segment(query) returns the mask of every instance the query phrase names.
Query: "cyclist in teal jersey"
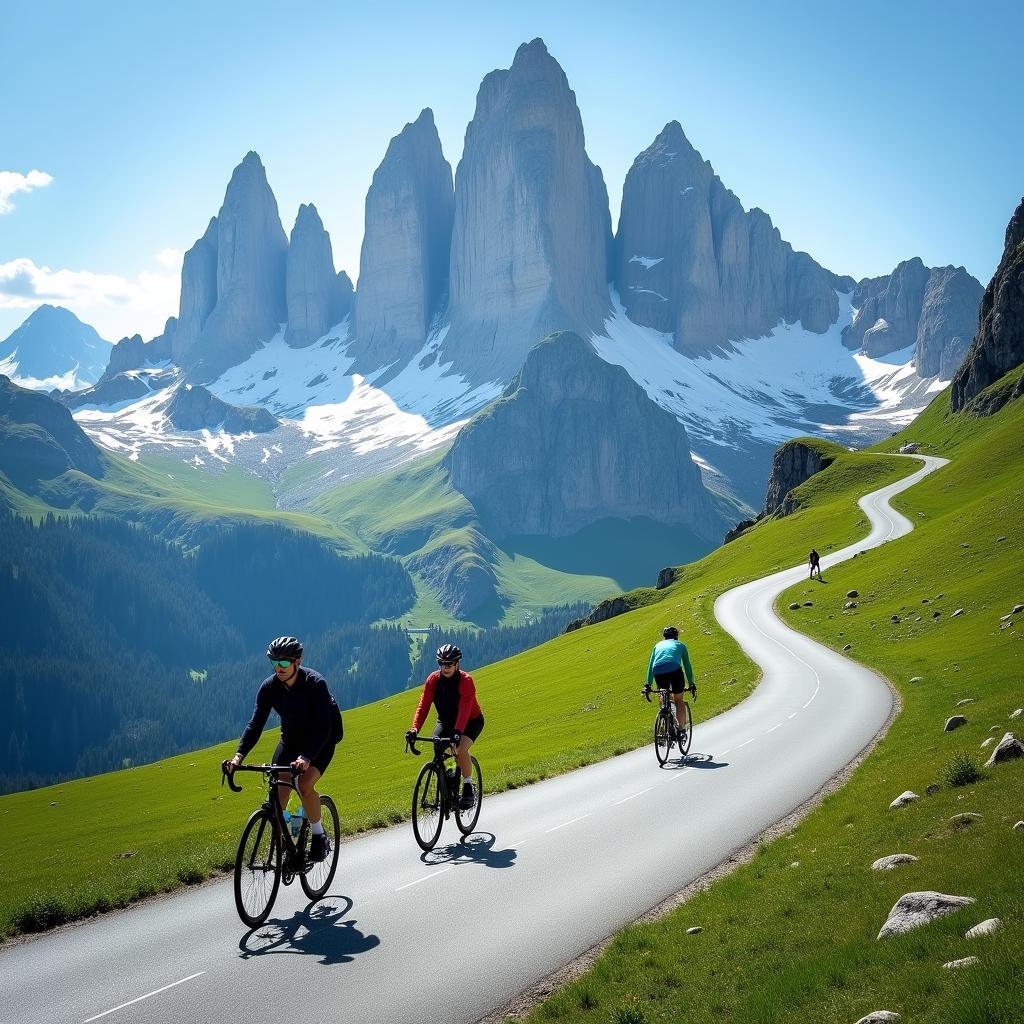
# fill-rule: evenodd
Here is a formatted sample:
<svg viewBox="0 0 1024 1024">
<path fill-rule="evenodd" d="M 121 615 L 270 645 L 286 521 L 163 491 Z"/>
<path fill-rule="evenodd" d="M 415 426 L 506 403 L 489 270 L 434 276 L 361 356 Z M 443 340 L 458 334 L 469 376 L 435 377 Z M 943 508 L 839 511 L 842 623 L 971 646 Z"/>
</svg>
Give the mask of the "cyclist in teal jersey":
<svg viewBox="0 0 1024 1024">
<path fill-rule="evenodd" d="M 648 667 L 646 687 L 650 689 L 652 685 L 657 689 L 663 688 L 671 690 L 676 708 L 678 721 L 685 722 L 686 718 L 683 708 L 685 690 L 689 690 L 691 696 L 696 697 L 696 690 L 693 671 L 686 646 L 678 640 L 678 630 L 673 626 L 666 626 L 663 631 L 663 639 L 656 643 L 652 651 Z"/>
</svg>

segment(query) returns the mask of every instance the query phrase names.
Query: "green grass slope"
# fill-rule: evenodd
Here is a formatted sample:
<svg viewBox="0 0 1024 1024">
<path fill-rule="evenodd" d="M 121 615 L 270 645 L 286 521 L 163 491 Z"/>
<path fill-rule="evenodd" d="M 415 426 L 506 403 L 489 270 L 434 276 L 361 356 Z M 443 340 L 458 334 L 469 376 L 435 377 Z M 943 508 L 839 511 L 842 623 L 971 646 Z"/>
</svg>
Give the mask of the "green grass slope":
<svg viewBox="0 0 1024 1024">
<path fill-rule="evenodd" d="M 744 537 L 685 567 L 676 583 L 662 590 L 644 589 L 627 595 L 632 612 L 557 638 L 542 647 L 477 671 L 468 650 L 466 667 L 474 673 L 489 726 L 478 747 L 488 792 L 521 785 L 648 743 L 653 712 L 639 694 L 651 646 L 667 622 L 676 622 L 689 647 L 700 688 L 699 718 L 707 718 L 742 700 L 756 683 L 757 670 L 713 620 L 713 601 L 723 590 L 803 559 L 810 544 L 841 546 L 866 533 L 866 520 L 855 504 L 856 496 L 912 471 L 913 464 L 883 456 L 843 453 L 833 466 L 802 488 L 807 507 L 785 520 L 764 522 Z M 233 742 L 152 765 L 0 798 L 0 827 L 19 841 L 0 847 L 0 934 L 38 928 L 198 879 L 231 863 L 239 829 L 260 795 L 252 783 L 242 798 L 219 786 L 219 762 L 234 750 Z M 346 833 L 401 820 L 408 814 L 409 795 L 418 763 L 402 756 L 402 733 L 408 725 L 418 694 L 410 692 L 346 713 L 346 737 L 323 788 L 338 800 Z M 268 735 L 250 759 L 270 755 L 275 738 Z"/>
<path fill-rule="evenodd" d="M 761 849 L 750 863 L 655 924 L 631 927 L 617 936 L 593 970 L 536 1010 L 531 1021 L 734 1021 L 755 1024 L 783 1021 L 851 1022 L 882 1007 L 900 1013 L 904 1021 L 970 1024 L 1006 1024 L 1022 1020 L 1020 977 L 1024 976 L 1024 898 L 1020 886 L 1024 834 L 1011 828 L 1024 817 L 1024 760 L 996 766 L 975 781 L 957 762 L 982 766 L 994 744 L 1008 729 L 1024 740 L 1024 717 L 1008 717 L 1024 704 L 1024 618 L 1004 629 L 1001 617 L 1024 600 L 1024 402 L 1016 402 L 989 419 L 949 414 L 946 392 L 910 427 L 880 447 L 891 452 L 910 439 L 952 462 L 893 502 L 916 524 L 914 533 L 825 572 L 825 583 L 801 583 L 780 597 L 778 608 L 813 597 L 814 607 L 781 612 L 790 624 L 871 667 L 885 674 L 898 689 L 903 708 L 889 731 L 851 780 L 785 838 Z M 875 936 L 900 895 L 921 889 L 975 897 L 974 907 L 882 943 Z M 870 870 L 874 860 L 893 853 L 912 853 L 919 861 L 885 873 Z M 1003 920 L 1003 930 L 989 938 L 966 940 L 966 930 L 991 916 Z M 890 801 L 909 788 L 923 799 L 903 809 L 888 811 Z M 963 970 L 945 970 L 943 963 L 974 955 L 982 962 Z M 944 721 L 959 712 L 969 721 L 955 732 L 943 732 Z M 857 608 L 843 609 L 851 590 L 858 590 Z M 685 934 L 695 924 L 705 929 L 698 935 Z"/>
</svg>

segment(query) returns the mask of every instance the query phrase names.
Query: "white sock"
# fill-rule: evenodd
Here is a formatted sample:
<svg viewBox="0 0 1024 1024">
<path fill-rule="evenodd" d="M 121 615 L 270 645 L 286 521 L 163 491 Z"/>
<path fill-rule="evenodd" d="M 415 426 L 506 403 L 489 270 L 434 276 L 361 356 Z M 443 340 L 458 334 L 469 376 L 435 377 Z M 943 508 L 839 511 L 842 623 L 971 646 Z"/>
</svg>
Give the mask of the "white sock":
<svg viewBox="0 0 1024 1024">
<path fill-rule="evenodd" d="M 322 820 L 315 823 L 311 823 L 312 830 L 314 835 L 324 835 L 324 830 Z"/>
<path fill-rule="evenodd" d="M 463 776 L 463 785 L 471 785 L 472 781 L 472 776 Z"/>
</svg>

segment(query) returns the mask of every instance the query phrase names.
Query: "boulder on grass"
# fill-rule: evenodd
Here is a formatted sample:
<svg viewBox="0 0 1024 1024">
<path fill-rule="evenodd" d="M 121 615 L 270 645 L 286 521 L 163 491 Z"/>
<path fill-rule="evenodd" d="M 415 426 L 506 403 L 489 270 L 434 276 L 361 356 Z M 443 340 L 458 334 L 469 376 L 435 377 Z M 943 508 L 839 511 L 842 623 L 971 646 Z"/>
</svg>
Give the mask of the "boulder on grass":
<svg viewBox="0 0 1024 1024">
<path fill-rule="evenodd" d="M 973 904 L 975 898 L 944 894 L 932 891 L 905 893 L 893 907 L 877 938 L 882 939 L 905 933 L 939 918 L 958 911 Z"/>
<path fill-rule="evenodd" d="M 918 857 L 908 854 L 893 854 L 877 859 L 871 866 L 872 870 L 880 871 L 885 870 L 891 870 L 901 865 L 918 861 Z"/>
<path fill-rule="evenodd" d="M 1011 732 L 1007 732 L 1000 741 L 993 751 L 989 759 L 985 764 L 985 768 L 992 768 L 995 764 L 1024 756 L 1024 745 Z"/>
<path fill-rule="evenodd" d="M 920 799 L 919 795 L 909 790 L 903 793 L 890 803 L 889 809 L 898 809 Z"/>
</svg>

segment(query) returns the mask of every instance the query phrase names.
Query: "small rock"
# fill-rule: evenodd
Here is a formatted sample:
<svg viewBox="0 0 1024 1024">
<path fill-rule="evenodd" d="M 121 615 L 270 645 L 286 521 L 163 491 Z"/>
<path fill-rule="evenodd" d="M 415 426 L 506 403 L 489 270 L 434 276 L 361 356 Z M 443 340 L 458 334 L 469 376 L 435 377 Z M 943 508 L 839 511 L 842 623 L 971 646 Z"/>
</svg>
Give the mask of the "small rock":
<svg viewBox="0 0 1024 1024">
<path fill-rule="evenodd" d="M 1005 622 L 1009 621 L 1012 617 L 1012 613 L 1008 613 L 1000 617 L 1000 622 Z"/>
<path fill-rule="evenodd" d="M 895 1012 L 887 1010 L 876 1010 L 861 1018 L 856 1024 L 890 1024 L 901 1019 L 899 1014 Z"/>
<path fill-rule="evenodd" d="M 801 861 L 798 860 L 791 862 L 790 867 L 792 868 L 796 868 L 800 866 L 800 862 Z"/>
<path fill-rule="evenodd" d="M 923 599 L 922 599 L 921 603 L 924 604 L 930 604 L 930 600 L 927 598 Z"/>
<path fill-rule="evenodd" d="M 901 621 L 899 616 L 895 614 L 890 617 L 890 621 L 897 624 Z"/>
<path fill-rule="evenodd" d="M 989 759 L 985 764 L 985 768 L 991 768 L 998 763 L 1024 756 L 1024 745 L 1011 732 L 1007 732 L 995 748 Z"/>
<path fill-rule="evenodd" d="M 949 819 L 952 824 L 959 826 L 968 826 L 982 818 L 981 814 L 977 812 L 962 812 Z"/>
<path fill-rule="evenodd" d="M 882 871 L 891 870 L 900 865 L 919 861 L 917 857 L 909 854 L 895 854 L 877 859 L 871 866 L 871 870 Z"/>
<path fill-rule="evenodd" d="M 975 698 L 965 698 L 958 701 L 955 706 L 958 707 L 965 706 L 975 702 Z"/>
<path fill-rule="evenodd" d="M 952 613 L 952 617 L 958 617 L 964 614 L 964 608 L 958 608 Z"/>
<path fill-rule="evenodd" d="M 1008 716 L 1011 720 L 1019 717 L 1024 713 L 1024 709 L 1019 708 L 1014 711 Z"/>
<path fill-rule="evenodd" d="M 918 676 L 914 676 L 909 679 L 909 683 L 917 683 L 923 681 L 922 677 Z"/>
<path fill-rule="evenodd" d="M 1024 820 L 1015 823 L 1012 827 L 1013 831 L 1018 832 L 1024 832 Z"/>
<path fill-rule="evenodd" d="M 889 809 L 898 809 L 920 799 L 920 796 L 909 790 L 903 793 L 890 803 Z"/>
<path fill-rule="evenodd" d="M 961 543 L 961 547 L 964 548 L 969 548 L 971 544 L 967 543 Z"/>
<path fill-rule="evenodd" d="M 859 607 L 855 601 L 847 601 L 844 605 L 844 609 L 853 609 Z"/>
<path fill-rule="evenodd" d="M 995 725 L 989 728 L 991 733 L 995 733 L 1001 731 L 1002 727 L 997 725 Z"/>
<path fill-rule="evenodd" d="M 1014 626 L 1014 622 L 1012 620 L 1003 622 L 1000 625 L 1000 630 L 1003 630 L 1011 628 Z"/>
<path fill-rule="evenodd" d="M 54 802 L 50 802 L 49 806 L 52 807 L 58 806 L 56 801 L 52 801 Z"/>
<path fill-rule="evenodd" d="M 1002 921 L 998 918 L 991 918 L 980 923 L 967 931 L 964 937 L 971 939 L 980 937 L 992 934 L 997 931 L 1002 927 Z"/>
<path fill-rule="evenodd" d="M 982 741 L 981 745 L 982 749 L 987 747 L 995 741 L 995 736 L 991 736 Z"/>
<path fill-rule="evenodd" d="M 932 613 L 932 618 L 933 620 L 938 618 L 941 617 L 941 612 L 937 610 Z"/>
<path fill-rule="evenodd" d="M 695 926 L 688 928 L 686 933 L 689 935 L 693 935 L 700 934 L 704 929 L 700 926 Z"/>
<path fill-rule="evenodd" d="M 957 969 L 974 965 L 980 963 L 980 959 L 976 956 L 967 957 L 944 963 L 943 967 L 947 969 Z"/>
<path fill-rule="evenodd" d="M 843 648 L 843 651 L 846 652 L 852 650 L 852 644 L 847 643 Z"/>
<path fill-rule="evenodd" d="M 1006 540 L 1006 536 L 1001 536 L 997 538 L 997 542 L 1002 542 Z"/>
<path fill-rule="evenodd" d="M 855 599 L 860 596 L 858 590 L 851 590 L 847 592 L 846 597 L 849 599 Z"/>
<path fill-rule="evenodd" d="M 938 784 L 934 783 L 929 784 L 925 791 L 927 796 L 935 795 L 940 792 L 941 788 Z"/>
<path fill-rule="evenodd" d="M 968 720 L 962 715 L 954 715 L 947 719 L 944 726 L 944 732 L 950 732 L 964 725 L 966 725 Z"/>
<path fill-rule="evenodd" d="M 878 934 L 878 939 L 905 933 L 938 918 L 955 912 L 974 903 L 975 898 L 949 895 L 932 891 L 905 893 L 893 907 L 885 923 Z"/>
<path fill-rule="evenodd" d="M 1016 604 L 1011 610 L 1011 614 L 1019 614 L 1024 611 L 1024 605 L 1020 604 Z"/>
<path fill-rule="evenodd" d="M 793 602 L 795 603 L 790 603 L 788 607 L 790 611 L 791 610 L 798 610 L 800 607 L 799 603 Z"/>
<path fill-rule="evenodd" d="M 124 851 L 118 854 L 117 855 L 117 859 L 127 859 L 132 857 L 136 855 L 136 851 L 128 850 L 130 851 Z"/>
<path fill-rule="evenodd" d="M 935 600 L 940 600 L 944 598 L 946 594 L 942 593 L 941 593 L 936 596 Z"/>
<path fill-rule="evenodd" d="M 804 607 L 812 607 L 813 605 L 813 601 L 806 601 L 802 603 Z"/>
</svg>

